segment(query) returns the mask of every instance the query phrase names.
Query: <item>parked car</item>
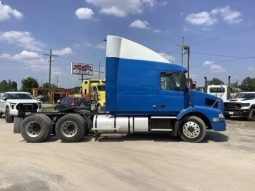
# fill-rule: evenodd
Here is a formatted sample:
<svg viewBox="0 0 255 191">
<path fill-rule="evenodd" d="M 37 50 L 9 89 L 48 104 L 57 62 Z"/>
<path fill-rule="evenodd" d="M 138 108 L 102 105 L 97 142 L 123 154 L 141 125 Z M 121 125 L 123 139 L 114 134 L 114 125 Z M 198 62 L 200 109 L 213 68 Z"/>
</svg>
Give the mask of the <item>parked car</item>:
<svg viewBox="0 0 255 191">
<path fill-rule="evenodd" d="M 232 98 L 224 103 L 225 109 L 225 116 L 226 118 L 235 117 L 244 117 L 248 119 L 248 120 L 255 121 L 255 92 L 241 92 L 239 93 L 238 93 Z"/>
<path fill-rule="evenodd" d="M 66 112 L 71 112 L 81 110 L 86 110 L 91 111 L 91 103 L 87 99 L 80 97 L 71 96 L 67 96 L 59 100 L 58 101 L 55 108 L 57 111 Z"/>
<path fill-rule="evenodd" d="M 29 92 L 4 92 L 6 93 L 0 95 L 0 115 L 1 117 L 4 113 L 5 115 L 5 119 L 7 123 L 10 123 L 14 121 L 14 116 L 17 116 L 23 114 L 29 113 L 33 113 L 41 111 L 42 105 L 41 107 L 41 102 L 36 100 L 32 96 Z"/>
</svg>

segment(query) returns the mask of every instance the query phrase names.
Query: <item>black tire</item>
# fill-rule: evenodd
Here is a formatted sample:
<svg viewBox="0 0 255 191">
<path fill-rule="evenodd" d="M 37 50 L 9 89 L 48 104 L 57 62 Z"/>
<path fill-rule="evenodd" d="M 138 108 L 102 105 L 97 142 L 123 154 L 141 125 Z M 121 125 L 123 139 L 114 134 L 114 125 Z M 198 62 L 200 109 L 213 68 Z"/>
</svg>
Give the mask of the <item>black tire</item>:
<svg viewBox="0 0 255 191">
<path fill-rule="evenodd" d="M 248 120 L 251 121 L 255 121 L 255 109 L 253 109 L 255 108 L 251 109 L 248 116 Z"/>
<path fill-rule="evenodd" d="M 230 119 L 230 115 L 225 114 L 225 119 Z"/>
<path fill-rule="evenodd" d="M 85 116 L 91 114 L 91 111 L 87 110 L 75 110 L 74 112 L 80 115 Z"/>
<path fill-rule="evenodd" d="M 0 119 L 2 117 L 3 113 L 0 112 Z"/>
<path fill-rule="evenodd" d="M 183 141 L 187 142 L 191 142 L 196 143 L 201 142 L 204 138 L 206 134 L 206 126 L 203 120 L 200 118 L 196 116 L 191 116 L 184 118 L 181 122 L 181 124 L 178 131 L 178 134 Z"/>
<path fill-rule="evenodd" d="M 89 117 L 85 116 L 84 117 L 87 127 L 87 131 L 90 131 L 93 127 L 93 123 L 91 119 Z"/>
<path fill-rule="evenodd" d="M 22 123 L 21 128 L 21 133 L 23 138 L 28 142 L 41 142 L 48 138 L 50 134 L 50 130 L 52 129 L 52 125 L 45 117 L 40 114 L 34 114 L 25 118 Z"/>
<path fill-rule="evenodd" d="M 14 120 L 14 116 L 11 116 L 10 114 L 10 110 L 8 106 L 6 109 L 5 117 L 6 123 L 12 123 Z"/>
<path fill-rule="evenodd" d="M 86 129 L 86 124 L 84 118 L 77 114 L 68 114 L 66 115 L 65 115 L 58 120 L 55 127 L 55 131 L 58 138 L 62 140 L 64 142 L 78 142 L 82 137 L 87 128 Z"/>
<path fill-rule="evenodd" d="M 48 136 L 49 138 L 50 134 L 54 134 L 54 130 L 53 126 L 52 121 L 48 116 L 44 114 L 39 113 L 36 115 L 39 115 L 43 117 L 50 125 L 50 132 Z"/>
</svg>

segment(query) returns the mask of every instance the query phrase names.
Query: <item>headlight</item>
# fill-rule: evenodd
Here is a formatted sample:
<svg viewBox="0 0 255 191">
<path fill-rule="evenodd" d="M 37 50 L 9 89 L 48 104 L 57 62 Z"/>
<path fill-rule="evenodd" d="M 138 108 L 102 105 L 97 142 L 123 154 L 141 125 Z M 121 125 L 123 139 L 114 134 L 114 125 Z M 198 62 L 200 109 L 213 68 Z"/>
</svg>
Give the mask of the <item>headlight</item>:
<svg viewBox="0 0 255 191">
<path fill-rule="evenodd" d="M 15 103 L 9 103 L 12 110 L 13 108 L 14 110 L 14 106 L 17 104 Z"/>
<path fill-rule="evenodd" d="M 223 114 L 219 114 L 218 117 L 212 118 L 213 123 L 214 122 L 218 122 L 222 119 L 224 119 L 224 115 Z"/>
<path fill-rule="evenodd" d="M 218 118 L 220 119 L 224 119 L 225 118 L 223 114 L 219 114 Z"/>
<path fill-rule="evenodd" d="M 241 103 L 241 107 L 249 107 L 250 105 L 250 103 Z"/>
</svg>

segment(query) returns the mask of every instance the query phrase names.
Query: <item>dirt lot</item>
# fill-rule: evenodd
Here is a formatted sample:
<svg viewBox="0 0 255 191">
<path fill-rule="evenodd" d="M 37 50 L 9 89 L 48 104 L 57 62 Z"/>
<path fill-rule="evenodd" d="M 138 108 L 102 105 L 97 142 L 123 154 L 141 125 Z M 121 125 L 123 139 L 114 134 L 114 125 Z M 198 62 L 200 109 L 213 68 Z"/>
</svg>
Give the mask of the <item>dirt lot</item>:
<svg viewBox="0 0 255 191">
<path fill-rule="evenodd" d="M 103 136 L 96 142 L 94 138 L 86 137 L 80 143 L 62 143 L 54 137 L 47 142 L 35 144 L 26 143 L 19 134 L 13 134 L 12 124 L 6 124 L 4 119 L 0 119 L 0 191 L 22 191 L 71 190 L 175 190 L 180 191 L 187 190 L 192 191 L 196 190 L 207 191 L 227 190 L 236 191 L 255 191 L 255 122 L 251 122 L 232 120 L 227 122 L 229 130 L 223 133 L 213 132 L 208 132 L 206 139 L 203 143 L 193 144 L 183 142 L 176 138 L 158 134 L 154 135 L 110 136 Z"/>
</svg>

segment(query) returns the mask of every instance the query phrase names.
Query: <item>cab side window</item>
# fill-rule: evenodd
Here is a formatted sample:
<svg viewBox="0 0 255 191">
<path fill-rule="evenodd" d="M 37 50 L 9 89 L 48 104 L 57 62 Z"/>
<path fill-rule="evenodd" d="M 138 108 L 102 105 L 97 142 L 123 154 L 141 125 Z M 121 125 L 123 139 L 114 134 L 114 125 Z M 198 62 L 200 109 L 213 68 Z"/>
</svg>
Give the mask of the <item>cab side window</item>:
<svg viewBox="0 0 255 191">
<path fill-rule="evenodd" d="M 160 86 L 162 90 L 168 90 L 177 91 L 181 91 L 180 88 L 180 76 L 179 74 L 163 72 L 160 75 Z"/>
</svg>

